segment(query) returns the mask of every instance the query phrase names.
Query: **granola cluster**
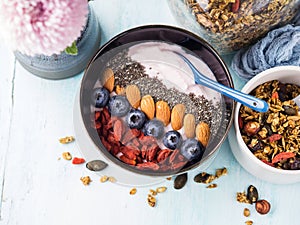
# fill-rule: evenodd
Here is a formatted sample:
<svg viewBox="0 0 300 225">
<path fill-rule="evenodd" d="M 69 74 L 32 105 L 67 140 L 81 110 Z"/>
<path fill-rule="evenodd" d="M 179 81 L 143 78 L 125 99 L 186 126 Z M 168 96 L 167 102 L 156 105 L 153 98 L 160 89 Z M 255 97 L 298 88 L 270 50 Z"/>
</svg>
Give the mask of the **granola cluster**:
<svg viewBox="0 0 300 225">
<path fill-rule="evenodd" d="M 276 80 L 267 82 L 259 86 L 254 90 L 250 94 L 256 97 L 267 101 L 269 105 L 269 110 L 265 113 L 259 113 L 245 106 L 241 106 L 239 113 L 239 125 L 243 140 L 257 158 L 271 166 L 282 169 L 300 169 L 300 119 L 299 108 L 292 99 L 300 94 L 300 87 L 293 84 L 284 84 Z"/>
<path fill-rule="evenodd" d="M 200 26 L 199 29 L 206 29 L 203 33 L 213 46 L 220 51 L 224 53 L 239 49 L 254 42 L 259 38 L 263 37 L 266 33 L 277 26 L 281 26 L 284 25 L 294 17 L 298 9 L 299 3 L 297 0 L 272 0 L 268 1 L 250 0 L 183 0 L 193 15 Z"/>
</svg>

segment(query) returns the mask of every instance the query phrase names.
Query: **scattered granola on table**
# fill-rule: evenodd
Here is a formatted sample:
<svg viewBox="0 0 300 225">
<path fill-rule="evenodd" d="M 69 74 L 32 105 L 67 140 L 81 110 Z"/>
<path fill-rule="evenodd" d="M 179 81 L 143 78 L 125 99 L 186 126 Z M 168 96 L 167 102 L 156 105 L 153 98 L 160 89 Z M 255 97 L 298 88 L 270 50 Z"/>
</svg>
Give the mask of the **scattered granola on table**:
<svg viewBox="0 0 300 225">
<path fill-rule="evenodd" d="M 244 203 L 251 204 L 255 203 L 255 208 L 258 213 L 262 215 L 268 214 L 271 208 L 271 205 L 267 200 L 263 199 L 259 199 L 259 197 L 258 192 L 256 187 L 252 185 L 248 185 L 250 186 L 247 189 L 247 194 L 244 190 L 244 192 L 237 192 L 236 196 L 236 200 L 240 203 Z M 244 209 L 243 213 L 245 217 L 249 217 L 250 215 L 250 211 L 248 208 L 244 208 Z"/>
<path fill-rule="evenodd" d="M 239 125 L 242 137 L 247 146 L 254 155 L 263 162 L 269 165 L 279 169 L 293 170 L 300 169 L 300 135 L 300 121 L 299 108 L 292 99 L 300 94 L 300 87 L 293 84 L 285 84 L 275 80 L 260 85 L 249 94 L 266 101 L 267 101 L 270 106 L 268 112 L 264 113 L 257 112 L 245 106 L 241 106 L 239 113 Z"/>
<path fill-rule="evenodd" d="M 167 187 L 163 186 L 156 188 L 156 190 L 150 189 L 148 194 L 147 197 L 147 201 L 149 206 L 154 207 L 156 206 L 157 202 L 157 198 L 156 196 L 160 193 L 164 193 L 167 189 Z"/>
<path fill-rule="evenodd" d="M 81 177 L 80 179 L 84 185 L 89 185 L 92 180 L 91 179 L 89 176 L 84 176 L 86 177 Z"/>
<path fill-rule="evenodd" d="M 222 176 L 227 175 L 227 170 L 224 166 L 224 168 L 216 169 L 215 175 L 210 174 L 205 172 L 201 172 L 194 177 L 194 181 L 197 183 L 209 184 L 216 179 L 220 178 Z M 214 184 L 206 186 L 209 188 L 214 188 L 218 186 Z"/>
<path fill-rule="evenodd" d="M 66 144 L 74 141 L 76 139 L 72 136 L 65 136 L 67 137 L 60 138 L 59 141 L 61 144 Z"/>
<path fill-rule="evenodd" d="M 72 158 L 72 156 L 70 152 L 63 152 L 62 155 L 63 159 L 67 160 L 71 160 Z"/>
</svg>

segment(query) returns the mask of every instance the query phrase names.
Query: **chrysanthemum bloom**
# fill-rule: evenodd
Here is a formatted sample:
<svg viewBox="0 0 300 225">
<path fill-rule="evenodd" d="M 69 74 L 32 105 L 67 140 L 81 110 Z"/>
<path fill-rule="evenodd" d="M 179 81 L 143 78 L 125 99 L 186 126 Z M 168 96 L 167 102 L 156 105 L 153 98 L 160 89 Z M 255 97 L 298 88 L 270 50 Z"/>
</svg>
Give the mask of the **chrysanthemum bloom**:
<svg viewBox="0 0 300 225">
<path fill-rule="evenodd" d="M 88 5 L 87 0 L 4 0 L 0 0 L 0 22 L 1 32 L 0 34 L 11 47 L 13 50 L 17 50 L 27 55 L 42 54 L 46 55 L 59 54 L 68 46 L 70 46 L 81 34 L 82 30 L 86 24 L 88 12 Z"/>
</svg>

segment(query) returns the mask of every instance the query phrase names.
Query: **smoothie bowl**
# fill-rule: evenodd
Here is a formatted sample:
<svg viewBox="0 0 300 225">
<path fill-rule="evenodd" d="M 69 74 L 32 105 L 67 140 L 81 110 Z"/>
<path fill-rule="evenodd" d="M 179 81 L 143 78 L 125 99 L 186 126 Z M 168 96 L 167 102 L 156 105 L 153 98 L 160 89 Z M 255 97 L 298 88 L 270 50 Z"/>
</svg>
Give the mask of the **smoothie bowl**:
<svg viewBox="0 0 300 225">
<path fill-rule="evenodd" d="M 199 71 L 210 78 L 230 87 L 234 87 L 231 78 L 225 65 L 219 56 L 208 44 L 198 37 L 184 30 L 168 26 L 155 25 L 135 28 L 118 35 L 101 48 L 88 65 L 82 81 L 79 98 L 81 114 L 85 128 L 91 140 L 109 163 L 136 174 L 152 176 L 167 176 L 185 172 L 210 162 L 216 155 L 220 146 L 226 137 L 233 119 L 234 101 L 212 90 L 196 84 L 192 73 L 189 68 L 175 52 L 182 54 L 192 61 Z"/>
</svg>

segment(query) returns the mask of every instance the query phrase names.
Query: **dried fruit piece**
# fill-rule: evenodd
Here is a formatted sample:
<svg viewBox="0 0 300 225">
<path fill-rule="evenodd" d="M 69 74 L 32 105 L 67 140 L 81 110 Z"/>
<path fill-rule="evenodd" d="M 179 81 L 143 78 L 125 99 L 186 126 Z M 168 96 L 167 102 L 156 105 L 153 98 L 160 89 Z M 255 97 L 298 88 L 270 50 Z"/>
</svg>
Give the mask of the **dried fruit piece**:
<svg viewBox="0 0 300 225">
<path fill-rule="evenodd" d="M 121 161 L 129 165 L 136 165 L 136 163 L 135 159 L 131 159 L 125 156 L 126 155 L 121 155 L 120 158 Z"/>
<path fill-rule="evenodd" d="M 141 106 L 140 104 L 141 109 L 146 115 L 148 119 L 153 119 L 155 114 L 155 106 L 154 101 L 151 95 L 146 95 L 142 97 L 141 102 Z"/>
<path fill-rule="evenodd" d="M 140 105 L 141 98 L 140 91 L 137 85 L 128 85 L 126 88 L 125 93 L 126 91 L 126 96 L 129 102 L 133 108 L 138 108 Z"/>
<path fill-rule="evenodd" d="M 87 163 L 86 164 L 86 168 L 92 171 L 100 171 L 107 167 L 108 165 L 108 164 L 101 160 L 94 160 L 92 161 L 91 161 Z"/>
<path fill-rule="evenodd" d="M 171 125 L 174 130 L 178 130 L 182 128 L 183 124 L 183 120 L 185 113 L 185 106 L 182 104 L 178 104 L 174 106 L 171 113 Z"/>
<path fill-rule="evenodd" d="M 263 215 L 268 213 L 270 210 L 271 206 L 269 202 L 265 200 L 258 200 L 255 205 L 256 211 L 259 213 Z"/>
<path fill-rule="evenodd" d="M 76 157 L 74 157 L 72 161 L 72 164 L 81 164 L 85 162 L 85 159 Z"/>
<path fill-rule="evenodd" d="M 136 188 L 132 188 L 129 193 L 131 195 L 135 195 L 137 191 L 137 189 Z"/>
<path fill-rule="evenodd" d="M 104 175 L 102 177 L 101 175 L 100 182 L 102 183 L 106 182 L 108 180 L 108 176 Z"/>
<path fill-rule="evenodd" d="M 113 70 L 110 68 L 108 68 L 104 71 L 102 79 L 103 85 L 109 92 L 113 92 L 112 91 L 114 87 L 115 79 Z"/>
<path fill-rule="evenodd" d="M 60 140 L 58 141 L 63 144 L 66 144 L 74 141 L 76 139 L 72 136 L 67 136 L 63 138 L 58 139 Z"/>
<path fill-rule="evenodd" d="M 84 185 L 90 185 L 88 184 L 92 181 L 89 176 L 84 176 L 86 177 L 81 177 L 80 179 Z"/>
<path fill-rule="evenodd" d="M 244 130 L 247 134 L 247 135 L 251 136 L 256 134 L 260 129 L 260 124 L 258 122 L 254 121 L 251 121 L 247 122 L 244 126 Z"/>
<path fill-rule="evenodd" d="M 186 173 L 184 173 L 179 175 L 175 178 L 174 183 L 174 188 L 176 189 L 180 189 L 184 187 L 186 183 L 188 178 L 188 174 Z"/>
<path fill-rule="evenodd" d="M 210 135 L 210 130 L 209 125 L 205 122 L 201 121 L 196 127 L 196 136 L 199 142 L 200 141 L 204 147 L 207 147 L 209 141 Z"/>
<path fill-rule="evenodd" d="M 258 199 L 258 192 L 255 186 L 251 185 L 250 185 L 247 190 L 247 198 L 251 204 L 256 202 Z"/>
<path fill-rule="evenodd" d="M 245 217 L 249 217 L 250 215 L 250 210 L 248 208 L 244 208 L 243 214 Z"/>
<path fill-rule="evenodd" d="M 274 142 L 281 139 L 282 137 L 282 135 L 278 134 L 273 134 L 268 138 L 270 142 Z"/>
<path fill-rule="evenodd" d="M 291 152 L 282 152 L 276 155 L 275 156 L 272 160 L 272 164 L 279 162 L 283 160 L 295 157 L 295 153 Z"/>
<path fill-rule="evenodd" d="M 167 102 L 163 101 L 159 101 L 157 102 L 156 102 L 155 106 L 156 106 L 155 110 L 156 114 L 156 118 L 162 121 L 166 127 L 168 125 L 170 121 L 170 117 L 171 113 L 170 108 Z"/>
<path fill-rule="evenodd" d="M 195 136 L 195 116 L 192 114 L 186 114 L 184 117 L 183 125 L 184 129 L 184 132 L 187 138 L 194 138 Z"/>
<path fill-rule="evenodd" d="M 239 9 L 240 5 L 240 0 L 235 0 L 235 1 L 232 5 L 232 9 L 231 9 L 233 13 L 237 13 Z"/>
<path fill-rule="evenodd" d="M 63 159 L 67 160 L 71 160 L 72 158 L 72 154 L 71 156 L 70 152 L 63 152 L 62 155 Z"/>
</svg>

